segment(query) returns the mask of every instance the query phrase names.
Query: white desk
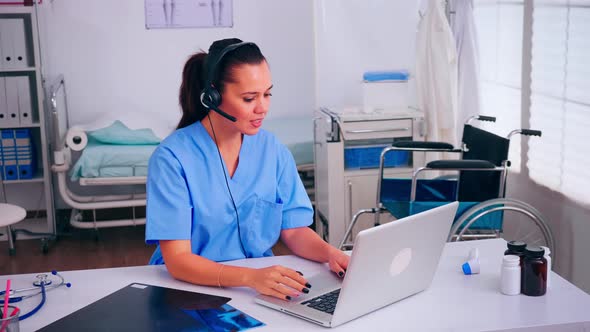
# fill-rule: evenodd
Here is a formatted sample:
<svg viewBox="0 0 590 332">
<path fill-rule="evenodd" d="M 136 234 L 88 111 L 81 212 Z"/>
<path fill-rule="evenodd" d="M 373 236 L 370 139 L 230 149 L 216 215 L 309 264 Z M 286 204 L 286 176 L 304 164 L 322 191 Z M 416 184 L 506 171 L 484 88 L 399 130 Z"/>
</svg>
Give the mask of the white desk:
<svg viewBox="0 0 590 332">
<path fill-rule="evenodd" d="M 510 330 L 529 331 L 590 331 L 590 296 L 557 275 L 553 274 L 552 287 L 544 297 L 512 296 L 502 295 L 499 291 L 500 266 L 505 244 L 504 240 L 481 240 L 473 242 L 450 243 L 446 245 L 439 267 L 432 284 L 426 291 L 340 326 L 337 331 L 410 330 L 478 331 Z M 253 300 L 255 292 L 247 288 L 225 289 L 197 286 L 175 280 L 168 274 L 164 266 L 143 266 L 137 267 L 74 271 L 68 271 L 61 273 L 73 286 L 69 289 L 64 287 L 48 292 L 46 305 L 40 312 L 21 323 L 21 331 L 33 331 L 61 318 L 131 283 L 136 282 L 231 297 L 231 304 L 267 324 L 262 330 L 311 330 L 326 331 L 325 328 L 256 304 Z M 282 264 L 301 271 L 308 277 L 317 273 L 328 273 L 324 266 L 292 256 L 275 257 L 235 261 L 233 265 L 260 267 L 276 264 Z M 481 275 L 465 276 L 461 273 L 460 266 L 464 261 L 470 248 L 476 246 L 480 249 Z M 14 288 L 28 287 L 36 274 L 10 276 Z M 38 303 L 39 298 L 35 297 L 20 305 L 25 312 Z M 6 276 L 1 276 L 0 285 L 5 285 Z"/>
</svg>

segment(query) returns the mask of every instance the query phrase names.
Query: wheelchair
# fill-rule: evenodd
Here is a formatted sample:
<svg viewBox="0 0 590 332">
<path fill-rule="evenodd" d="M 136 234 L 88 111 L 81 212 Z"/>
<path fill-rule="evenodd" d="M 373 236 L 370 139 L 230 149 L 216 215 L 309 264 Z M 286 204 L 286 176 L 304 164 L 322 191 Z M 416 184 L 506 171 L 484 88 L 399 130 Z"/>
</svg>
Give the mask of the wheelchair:
<svg viewBox="0 0 590 332">
<path fill-rule="evenodd" d="M 525 202 L 505 197 L 507 175 L 510 164 L 508 157 L 510 138 L 518 134 L 529 136 L 541 136 L 541 131 L 526 129 L 513 130 L 507 137 L 502 137 L 471 125 L 473 120 L 496 122 L 495 117 L 479 115 L 471 117 L 464 124 L 461 148 L 456 148 L 451 144 L 440 142 L 397 141 L 383 150 L 380 156 L 377 189 L 377 207 L 359 210 L 353 217 L 339 246 L 343 250 L 353 249 L 352 231 L 360 216 L 367 213 L 375 215 L 374 226 L 380 225 L 380 214 L 387 212 L 397 219 L 455 201 L 459 201 L 459 208 L 447 241 L 456 241 L 503 237 L 510 240 L 521 240 L 529 244 L 544 245 L 550 248 L 556 258 L 553 236 L 549 226 L 540 212 Z M 432 161 L 414 171 L 411 179 L 383 178 L 386 155 L 397 151 L 422 152 L 440 152 L 457 153 L 462 157 L 457 160 L 440 160 Z M 428 171 L 458 171 L 458 178 L 449 178 L 445 176 L 434 179 L 418 179 L 418 175 Z M 513 211 L 521 214 L 512 225 L 504 220 L 505 211 Z"/>
</svg>

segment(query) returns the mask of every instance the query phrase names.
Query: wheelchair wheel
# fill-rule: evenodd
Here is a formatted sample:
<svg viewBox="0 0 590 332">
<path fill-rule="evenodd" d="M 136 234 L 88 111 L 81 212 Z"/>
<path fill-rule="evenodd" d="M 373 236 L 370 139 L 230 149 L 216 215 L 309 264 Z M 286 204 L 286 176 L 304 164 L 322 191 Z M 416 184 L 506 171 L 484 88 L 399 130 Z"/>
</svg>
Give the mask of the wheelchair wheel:
<svg viewBox="0 0 590 332">
<path fill-rule="evenodd" d="M 499 198 L 485 201 L 474 206 L 468 210 L 456 221 L 451 230 L 448 241 L 461 241 L 467 238 L 471 238 L 474 231 L 470 228 L 474 222 L 484 216 L 498 211 L 505 212 L 517 212 L 519 215 L 504 213 L 502 230 L 490 230 L 497 233 L 497 237 L 501 237 L 508 241 L 513 240 L 519 240 L 531 245 L 547 246 L 551 249 L 553 257 L 556 257 L 555 253 L 556 249 L 552 233 L 546 221 L 539 211 L 527 203 L 513 199 Z"/>
</svg>

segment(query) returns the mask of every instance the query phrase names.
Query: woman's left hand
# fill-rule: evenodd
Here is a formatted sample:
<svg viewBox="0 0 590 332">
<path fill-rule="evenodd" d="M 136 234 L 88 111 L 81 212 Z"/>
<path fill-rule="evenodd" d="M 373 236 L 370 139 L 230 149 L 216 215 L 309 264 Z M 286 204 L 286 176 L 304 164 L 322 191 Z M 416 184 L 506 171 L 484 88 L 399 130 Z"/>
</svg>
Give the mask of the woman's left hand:
<svg viewBox="0 0 590 332">
<path fill-rule="evenodd" d="M 333 247 L 330 247 L 328 262 L 330 270 L 337 274 L 341 279 L 345 274 L 349 264 L 350 256 L 339 250 Z"/>
</svg>

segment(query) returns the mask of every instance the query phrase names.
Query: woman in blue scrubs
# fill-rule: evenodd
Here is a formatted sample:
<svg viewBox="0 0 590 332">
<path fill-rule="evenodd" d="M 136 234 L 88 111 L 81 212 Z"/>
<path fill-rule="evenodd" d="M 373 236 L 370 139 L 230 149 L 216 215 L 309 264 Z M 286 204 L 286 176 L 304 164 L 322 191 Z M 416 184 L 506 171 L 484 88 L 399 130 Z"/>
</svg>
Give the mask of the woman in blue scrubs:
<svg viewBox="0 0 590 332">
<path fill-rule="evenodd" d="M 348 265 L 349 257 L 324 241 L 308 226 L 312 223 L 313 213 L 310 201 L 299 177 L 294 160 L 289 150 L 270 133 L 260 128 L 269 109 L 272 86 L 270 70 L 265 58 L 255 44 L 242 42 L 238 39 L 227 39 L 213 42 L 208 53 L 196 53 L 189 58 L 184 67 L 179 99 L 183 114 L 176 131 L 164 140 L 151 157 L 148 169 L 146 242 L 158 244 L 149 264 L 165 264 L 172 277 L 195 284 L 225 287 L 250 287 L 263 294 L 289 300 L 302 292 L 307 293 L 311 286 L 299 272 L 285 266 L 274 266 L 256 269 L 225 265 L 221 262 L 237 259 L 272 256 L 271 248 L 280 239 L 294 254 L 314 261 L 328 263 L 330 270 L 342 277 Z"/>
</svg>

